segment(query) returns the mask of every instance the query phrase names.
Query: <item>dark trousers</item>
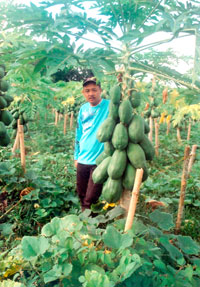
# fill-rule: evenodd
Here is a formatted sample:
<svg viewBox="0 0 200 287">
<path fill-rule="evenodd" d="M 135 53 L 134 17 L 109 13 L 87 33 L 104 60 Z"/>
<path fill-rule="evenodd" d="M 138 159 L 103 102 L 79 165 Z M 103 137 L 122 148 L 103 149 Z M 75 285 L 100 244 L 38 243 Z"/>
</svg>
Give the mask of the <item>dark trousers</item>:
<svg viewBox="0 0 200 287">
<path fill-rule="evenodd" d="M 96 165 L 87 165 L 78 163 L 77 168 L 77 191 L 80 201 L 82 209 L 82 211 L 88 208 L 90 208 L 91 204 L 92 204 L 96 203 L 101 194 L 102 190 L 102 184 L 94 184 L 92 177 L 93 170 L 95 169 Z"/>
</svg>

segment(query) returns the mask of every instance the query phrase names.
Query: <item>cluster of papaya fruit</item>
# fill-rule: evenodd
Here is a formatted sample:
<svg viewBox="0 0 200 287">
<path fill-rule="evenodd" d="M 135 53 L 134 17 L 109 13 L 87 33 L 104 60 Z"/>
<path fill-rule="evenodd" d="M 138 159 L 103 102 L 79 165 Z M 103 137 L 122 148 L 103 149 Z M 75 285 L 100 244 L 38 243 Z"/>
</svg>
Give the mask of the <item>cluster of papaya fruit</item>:
<svg viewBox="0 0 200 287">
<path fill-rule="evenodd" d="M 66 111 L 69 116 L 71 115 L 71 112 L 73 112 L 75 118 L 77 118 L 78 114 L 78 113 L 83 102 L 80 102 L 76 101 L 72 104 L 68 104 L 66 108 Z"/>
<path fill-rule="evenodd" d="M 25 108 L 21 107 L 20 106 L 20 101 L 16 104 L 19 105 L 12 110 L 11 111 L 12 117 L 13 115 L 13 120 L 11 124 L 13 131 L 11 137 L 14 138 L 16 137 L 17 133 L 18 119 L 21 126 L 22 125 L 23 125 L 23 129 L 24 133 L 27 133 L 28 131 L 28 125 L 29 119 L 27 113 L 25 112 Z"/>
<path fill-rule="evenodd" d="M 144 181 L 148 178 L 147 160 L 152 160 L 154 155 L 154 148 L 146 135 L 149 133 L 149 127 L 146 121 L 134 109 L 140 105 L 140 93 L 132 89 L 129 89 L 127 95 L 122 98 L 120 85 L 115 85 L 110 91 L 110 97 L 109 114 L 107 118 L 100 127 L 97 133 L 97 138 L 100 142 L 104 142 L 104 151 L 99 156 L 96 161 L 97 166 L 94 171 L 92 176 L 94 183 L 102 183 L 103 185 L 102 195 L 105 200 L 110 203 L 116 202 L 120 199 L 123 189 L 132 190 L 134 183 L 136 173 L 136 169 L 143 168 L 144 172 L 142 181 Z"/>
<path fill-rule="evenodd" d="M 6 73 L 5 71 L 5 67 L 4 65 L 0 65 L 0 146 L 7 146 L 10 142 L 10 138 L 7 131 L 6 126 L 9 126 L 12 121 L 12 116 L 10 112 L 7 109 L 10 105 L 13 100 L 13 97 L 5 93 L 8 91 L 9 87 L 9 85 L 7 81 L 3 79 Z"/>
<path fill-rule="evenodd" d="M 155 96 L 151 95 L 150 99 L 150 103 L 147 103 L 146 108 L 145 106 L 144 116 L 145 118 L 149 118 L 151 116 L 152 118 L 156 118 L 160 117 L 161 114 L 159 108 L 158 109 L 159 101 Z"/>
</svg>

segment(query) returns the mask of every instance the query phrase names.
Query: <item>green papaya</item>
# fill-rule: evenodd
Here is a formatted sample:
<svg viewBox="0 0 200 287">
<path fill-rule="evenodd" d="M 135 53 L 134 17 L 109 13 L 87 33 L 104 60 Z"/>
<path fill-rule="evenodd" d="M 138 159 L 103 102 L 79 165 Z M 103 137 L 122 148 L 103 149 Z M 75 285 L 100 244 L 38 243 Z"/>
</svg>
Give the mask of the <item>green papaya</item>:
<svg viewBox="0 0 200 287">
<path fill-rule="evenodd" d="M 119 114 L 120 122 L 126 125 L 128 125 L 130 122 L 132 118 L 133 112 L 131 105 L 129 100 L 123 100 L 120 105 L 119 108 Z"/>
<path fill-rule="evenodd" d="M 150 128 L 148 123 L 145 119 L 144 122 L 144 133 L 147 134 L 150 132 Z"/>
<path fill-rule="evenodd" d="M 107 169 L 111 159 L 111 156 L 110 156 L 106 158 L 94 169 L 94 170 L 92 174 L 92 178 L 94 183 L 97 184 L 97 183 L 100 184 L 104 183 L 108 177 Z"/>
<path fill-rule="evenodd" d="M 140 92 L 132 91 L 131 95 L 129 96 L 129 100 L 133 108 L 138 108 L 136 107 L 140 106 L 141 102 L 141 96 Z"/>
<path fill-rule="evenodd" d="M 128 146 L 127 151 L 128 158 L 131 163 L 136 169 L 143 168 L 146 166 L 146 161 L 145 154 L 142 148 L 139 144 L 136 144 L 129 142 Z"/>
<path fill-rule="evenodd" d="M 0 121 L 0 137 L 4 137 L 6 134 L 7 133 L 6 128 L 4 123 Z"/>
<path fill-rule="evenodd" d="M 3 96 L 0 96 L 0 109 L 3 109 L 7 107 L 7 102 Z"/>
<path fill-rule="evenodd" d="M 119 179 L 123 174 L 126 167 L 127 159 L 126 151 L 124 150 L 115 150 L 115 151 L 112 156 L 111 160 L 108 167 L 108 175 L 113 179 Z"/>
<path fill-rule="evenodd" d="M 112 136 L 113 132 L 116 122 L 112 118 L 108 117 L 101 125 L 98 130 L 97 133 L 97 138 L 99 141 L 100 142 L 106 142 L 110 140 Z"/>
<path fill-rule="evenodd" d="M 109 117 L 113 118 L 114 120 L 118 120 L 119 116 L 118 112 L 119 106 L 120 105 L 115 104 L 111 101 L 110 100 L 109 109 Z"/>
<path fill-rule="evenodd" d="M 13 114 L 13 118 L 17 120 L 19 117 L 19 112 L 17 111 Z"/>
<path fill-rule="evenodd" d="M 1 114 L 1 121 L 5 123 L 4 124 L 7 126 L 11 124 L 9 123 L 11 123 L 13 119 L 12 115 L 9 111 L 5 110 L 3 110 Z"/>
<path fill-rule="evenodd" d="M 158 118 L 160 116 L 160 112 L 156 110 L 152 109 L 151 114 L 152 118 Z"/>
<path fill-rule="evenodd" d="M 148 177 L 149 174 L 147 166 L 145 165 L 143 168 L 143 175 L 142 182 L 146 181 Z"/>
<path fill-rule="evenodd" d="M 17 129 L 14 129 L 12 132 L 11 138 L 14 139 L 16 138 L 17 133 Z"/>
<path fill-rule="evenodd" d="M 98 165 L 107 157 L 109 156 L 104 152 L 102 152 L 96 159 L 96 165 Z"/>
<path fill-rule="evenodd" d="M 120 198 L 123 190 L 122 183 L 121 179 L 113 179 L 109 177 L 108 178 L 103 187 L 102 193 L 102 197 L 109 203 L 113 203 L 117 202 Z"/>
<path fill-rule="evenodd" d="M 0 68 L 0 79 L 2 79 L 5 75 L 5 71 L 1 66 Z"/>
<path fill-rule="evenodd" d="M 24 133 L 26 133 L 28 130 L 28 128 L 26 124 L 25 125 L 24 123 L 23 128 Z"/>
<path fill-rule="evenodd" d="M 129 162 L 126 167 L 125 173 L 124 173 L 122 182 L 123 186 L 126 190 L 132 190 L 133 188 L 134 183 L 135 179 L 136 171 L 135 167 L 133 167 Z"/>
<path fill-rule="evenodd" d="M 112 87 L 110 91 L 110 97 L 113 103 L 114 104 L 118 104 L 120 103 L 121 95 L 121 89 L 119 85 L 116 85 Z"/>
<path fill-rule="evenodd" d="M 131 142 L 136 143 L 140 142 L 142 139 L 144 135 L 144 122 L 143 118 L 139 115 L 134 115 L 129 126 L 128 127 L 128 135 L 131 141 Z"/>
<path fill-rule="evenodd" d="M 17 120 L 15 119 L 13 119 L 12 124 L 13 125 L 11 125 L 13 129 L 17 129 Z"/>
<path fill-rule="evenodd" d="M 118 123 L 115 127 L 112 138 L 112 143 L 115 149 L 117 149 L 122 150 L 126 148 L 128 144 L 128 134 L 127 129 L 122 123 Z"/>
<path fill-rule="evenodd" d="M 0 90 L 4 92 L 6 92 L 9 88 L 9 83 L 7 81 L 3 80 L 1 80 L 0 83 Z"/>
<path fill-rule="evenodd" d="M 143 150 L 145 154 L 146 160 L 152 160 L 155 154 L 155 151 L 153 146 L 151 142 L 145 134 L 142 139 L 139 143 Z"/>
<path fill-rule="evenodd" d="M 2 146 L 6 147 L 10 142 L 10 138 L 8 134 L 6 133 L 3 138 L 2 136 L 0 139 L 0 146 Z"/>
<path fill-rule="evenodd" d="M 105 142 L 104 145 L 104 150 L 105 154 L 109 155 L 107 156 L 112 156 L 112 155 L 114 152 L 114 148 L 111 142 Z"/>
<path fill-rule="evenodd" d="M 14 99 L 12 96 L 8 95 L 5 94 L 4 97 L 5 100 L 10 104 Z"/>
<path fill-rule="evenodd" d="M 149 118 L 151 115 L 151 109 L 149 109 L 144 112 L 144 116 L 145 118 Z"/>
<path fill-rule="evenodd" d="M 156 107 L 159 105 L 159 100 L 156 98 L 154 98 L 153 101 L 153 106 Z"/>
</svg>

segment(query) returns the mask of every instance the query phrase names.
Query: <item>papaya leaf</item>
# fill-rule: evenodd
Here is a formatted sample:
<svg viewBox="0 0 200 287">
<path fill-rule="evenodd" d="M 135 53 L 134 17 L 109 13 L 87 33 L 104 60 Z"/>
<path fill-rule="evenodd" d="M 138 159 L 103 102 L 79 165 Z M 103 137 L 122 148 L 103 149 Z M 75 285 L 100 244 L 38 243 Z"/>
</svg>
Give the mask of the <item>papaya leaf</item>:
<svg viewBox="0 0 200 287">
<path fill-rule="evenodd" d="M 163 230 L 169 230 L 174 227 L 173 218 L 171 214 L 163 212 L 158 211 L 160 210 L 155 210 L 154 212 L 149 215 L 150 219 L 155 223 Z"/>
</svg>

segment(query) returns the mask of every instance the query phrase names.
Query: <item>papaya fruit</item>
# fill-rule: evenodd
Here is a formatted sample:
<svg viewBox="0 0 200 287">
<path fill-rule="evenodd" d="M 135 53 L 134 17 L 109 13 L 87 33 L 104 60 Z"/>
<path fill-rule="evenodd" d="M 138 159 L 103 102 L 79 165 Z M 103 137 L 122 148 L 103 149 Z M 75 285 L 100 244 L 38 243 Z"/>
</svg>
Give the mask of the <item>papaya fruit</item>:
<svg viewBox="0 0 200 287">
<path fill-rule="evenodd" d="M 96 164 L 97 166 L 107 157 L 109 156 L 104 152 L 102 152 L 96 159 Z"/>
<path fill-rule="evenodd" d="M 151 114 L 152 118 L 156 118 L 160 116 L 160 112 L 153 109 L 151 112 Z"/>
<path fill-rule="evenodd" d="M 114 148 L 111 142 L 105 142 L 104 145 L 104 153 L 108 155 L 108 156 L 112 156 L 112 155 L 114 152 Z"/>
<path fill-rule="evenodd" d="M 114 120 L 118 120 L 119 116 L 118 112 L 119 106 L 120 105 L 115 104 L 111 101 L 110 100 L 109 109 L 109 117 L 113 118 Z"/>
<path fill-rule="evenodd" d="M 150 160 L 150 162 L 153 158 L 155 154 L 155 151 L 153 146 L 151 142 L 146 135 L 144 135 L 141 141 L 139 142 L 141 143 L 139 143 L 143 150 L 144 151 L 146 160 Z"/>
<path fill-rule="evenodd" d="M 10 138 L 8 134 L 6 133 L 3 138 L 2 136 L 0 139 L 0 146 L 2 146 L 6 147 L 10 142 Z"/>
<path fill-rule="evenodd" d="M 0 137 L 4 137 L 6 134 L 7 133 L 6 128 L 4 123 L 0 121 Z"/>
<path fill-rule="evenodd" d="M 108 117 L 101 125 L 98 130 L 97 133 L 97 138 L 99 141 L 100 142 L 106 142 L 110 140 L 112 136 L 113 131 L 115 127 L 116 122 L 112 118 Z"/>
<path fill-rule="evenodd" d="M 15 119 L 13 119 L 12 124 L 13 125 L 11 125 L 13 129 L 17 129 L 17 120 Z"/>
<path fill-rule="evenodd" d="M 113 203 L 117 202 L 120 198 L 122 193 L 123 187 L 122 188 L 122 183 L 121 179 L 113 179 L 109 177 L 108 178 L 103 187 L 102 192 L 102 197 L 109 203 Z"/>
<path fill-rule="evenodd" d="M 146 164 L 143 168 L 143 175 L 142 182 L 146 181 L 149 175 L 148 169 Z"/>
<path fill-rule="evenodd" d="M 4 94 L 6 95 L 3 96 L 4 98 L 9 104 L 10 106 L 10 104 L 14 99 L 12 96 Z"/>
<path fill-rule="evenodd" d="M 110 97 L 113 103 L 114 104 L 118 104 L 120 103 L 121 95 L 121 89 L 119 85 L 117 85 L 113 86 L 110 90 Z"/>
<path fill-rule="evenodd" d="M 133 112 L 132 107 L 129 100 L 128 99 L 126 100 L 124 99 L 121 103 L 119 107 L 119 114 L 120 122 L 126 125 L 128 125 L 130 122 L 132 118 Z"/>
<path fill-rule="evenodd" d="M 13 115 L 13 118 L 17 120 L 19 118 L 19 114 L 17 110 Z"/>
<path fill-rule="evenodd" d="M 139 144 L 136 144 L 129 142 L 128 146 L 127 151 L 128 158 L 131 163 L 136 169 L 140 168 L 144 168 L 145 165 L 146 167 L 146 161 L 145 154 L 142 148 Z"/>
<path fill-rule="evenodd" d="M 4 92 L 6 92 L 9 88 L 9 83 L 7 81 L 3 80 L 1 80 L 0 83 L 0 90 Z"/>
<path fill-rule="evenodd" d="M 126 167 L 126 168 L 125 172 L 123 176 L 122 183 L 123 187 L 127 190 L 132 190 L 133 188 L 134 182 L 135 180 L 136 170 L 129 162 Z"/>
<path fill-rule="evenodd" d="M 0 68 L 0 79 L 2 79 L 5 75 L 5 71 L 1 66 Z"/>
<path fill-rule="evenodd" d="M 129 100 L 133 108 L 138 108 L 136 107 L 140 106 L 141 102 L 141 96 L 140 92 L 132 91 L 131 95 L 129 96 Z"/>
<path fill-rule="evenodd" d="M 147 134 L 150 132 L 150 128 L 148 123 L 145 119 L 144 122 L 144 133 Z"/>
<path fill-rule="evenodd" d="M 17 134 L 17 129 L 15 129 L 12 131 L 11 138 L 14 139 L 15 139 Z"/>
<path fill-rule="evenodd" d="M 107 169 L 111 159 L 111 156 L 110 156 L 106 158 L 94 169 L 94 170 L 92 174 L 92 178 L 94 183 L 97 184 L 97 183 L 100 184 L 104 183 L 108 177 Z"/>
<path fill-rule="evenodd" d="M 5 110 L 4 109 L 1 113 L 1 121 L 7 126 L 11 124 L 9 123 L 11 123 L 13 119 L 12 115 L 9 111 Z"/>
<path fill-rule="evenodd" d="M 117 149 L 122 150 L 126 148 L 128 144 L 128 133 L 127 129 L 122 123 L 118 123 L 115 127 L 112 137 L 112 143 L 115 149 Z"/>
<path fill-rule="evenodd" d="M 124 150 L 115 150 L 113 154 L 110 162 L 108 166 L 108 175 L 113 179 L 118 179 L 122 176 L 124 172 L 126 167 L 127 159 L 126 151 Z"/>
<path fill-rule="evenodd" d="M 139 143 L 142 139 L 144 135 L 144 122 L 143 118 L 139 115 L 134 115 L 129 126 L 128 127 L 128 135 L 131 141 L 131 142 L 135 143 Z"/>
<path fill-rule="evenodd" d="M 3 96 L 0 96 L 0 109 L 3 109 L 7 107 L 7 102 Z"/>
<path fill-rule="evenodd" d="M 149 108 L 148 110 L 144 111 L 144 116 L 145 118 L 149 118 L 151 115 L 151 109 Z"/>
</svg>

